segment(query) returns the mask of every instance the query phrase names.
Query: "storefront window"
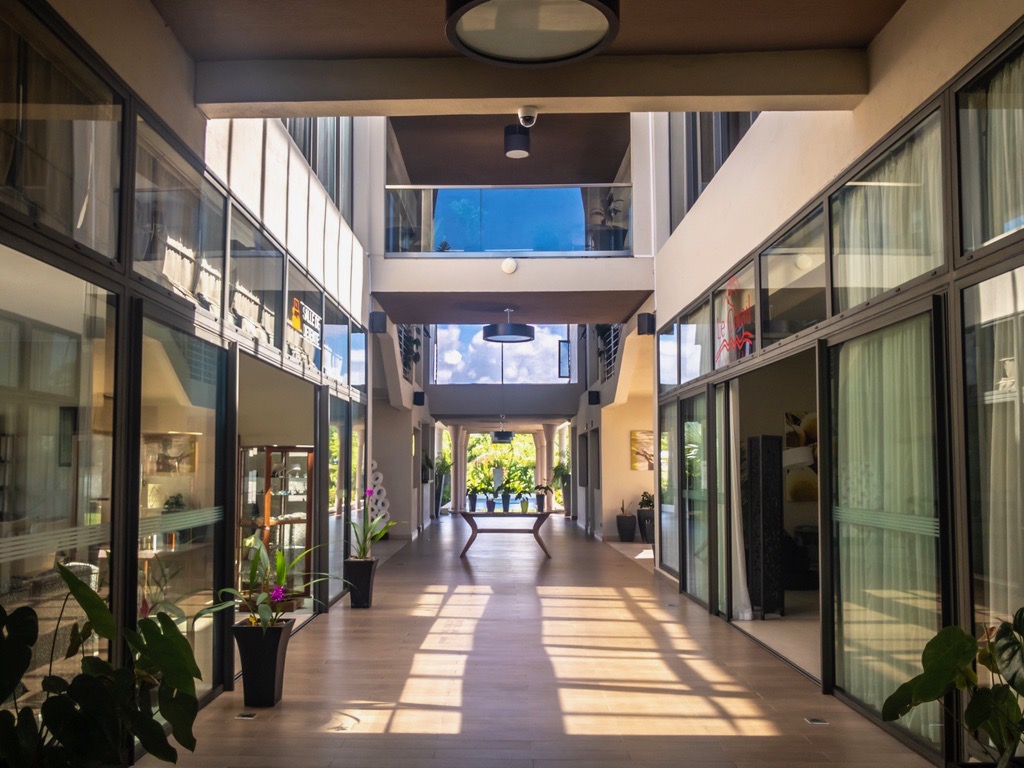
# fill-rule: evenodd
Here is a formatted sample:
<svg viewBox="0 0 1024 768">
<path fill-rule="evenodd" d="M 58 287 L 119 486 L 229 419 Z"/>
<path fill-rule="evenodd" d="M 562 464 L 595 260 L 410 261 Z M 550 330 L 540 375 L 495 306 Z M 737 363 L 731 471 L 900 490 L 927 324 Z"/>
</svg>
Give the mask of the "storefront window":
<svg viewBox="0 0 1024 768">
<path fill-rule="evenodd" d="M 343 578 L 344 561 L 347 555 L 345 547 L 347 529 L 346 514 L 348 507 L 348 474 L 345 470 L 347 457 L 349 404 L 344 400 L 331 396 L 329 406 L 328 485 L 328 532 L 329 574 L 334 577 L 328 580 L 329 588 L 329 599 L 333 600 L 337 596 L 345 589 Z"/>
<path fill-rule="evenodd" d="M 1008 59 L 958 94 L 960 177 L 962 193 L 962 247 L 965 252 L 974 250 L 1024 227 L 1024 49 L 1018 49 Z"/>
<path fill-rule="evenodd" d="M 659 509 L 660 545 L 658 549 L 661 567 L 675 575 L 679 575 L 679 525 L 677 501 L 679 486 L 678 474 L 679 452 L 678 429 L 678 405 L 674 402 L 663 405 L 659 412 Z"/>
<path fill-rule="evenodd" d="M 122 105 L 110 88 L 83 64 L 19 3 L 4 3 L 0 18 L 0 102 L 5 106 L 0 114 L 0 203 L 108 257 L 116 256 L 118 192 L 120 188 L 120 141 Z"/>
<path fill-rule="evenodd" d="M 367 478 L 366 453 L 367 419 L 367 409 L 365 404 L 354 401 L 350 403 L 351 423 L 349 450 L 349 503 L 350 519 L 359 519 L 366 504 L 366 498 L 365 494 Z"/>
<path fill-rule="evenodd" d="M 324 343 L 324 373 L 330 377 L 342 383 L 348 383 L 349 339 L 349 323 L 348 318 L 333 302 L 328 301 L 325 308 Z"/>
<path fill-rule="evenodd" d="M 352 387 L 365 393 L 367 389 L 367 366 L 366 343 L 366 330 L 354 325 L 351 330 L 350 367 L 350 383 Z"/>
<path fill-rule="evenodd" d="M 211 689 L 214 681 L 214 621 L 209 615 L 197 620 L 194 615 L 208 603 L 214 581 L 214 565 L 225 514 L 217 490 L 218 458 L 222 449 L 226 396 L 225 375 L 226 353 L 219 348 L 148 319 L 144 323 L 142 366 L 141 483 L 139 545 L 138 610 L 141 618 L 161 611 L 171 616 L 191 642 L 204 679 L 196 687 L 200 696 Z"/>
<path fill-rule="evenodd" d="M 679 384 L 679 351 L 678 328 L 676 324 L 672 323 L 660 332 L 657 337 L 659 391 L 664 392 L 673 388 Z"/>
<path fill-rule="evenodd" d="M 141 118 L 138 122 L 135 205 L 135 225 L 133 231 L 133 267 L 136 272 L 166 287 L 216 315 L 220 314 L 223 285 L 225 231 L 225 198 L 148 125 Z"/>
<path fill-rule="evenodd" d="M 753 265 L 749 265 L 729 278 L 724 284 L 715 290 L 713 295 L 714 307 L 715 340 L 714 365 L 716 369 L 749 356 L 754 353 L 756 334 L 756 311 L 755 274 Z"/>
<path fill-rule="evenodd" d="M 320 369 L 323 332 L 323 294 L 312 282 L 292 264 L 289 264 L 288 295 L 289 316 L 285 328 L 285 348 L 291 358 L 316 369 Z"/>
<path fill-rule="evenodd" d="M 826 262 L 822 208 L 818 209 L 761 254 L 763 324 L 762 339 L 765 346 L 808 328 L 826 319 Z"/>
<path fill-rule="evenodd" d="M 843 186 L 830 200 L 832 219 L 832 251 L 835 287 L 835 312 L 842 312 L 942 265 L 943 228 L 940 120 L 936 111 L 865 171 Z"/>
<path fill-rule="evenodd" d="M 710 303 L 705 302 L 694 311 L 682 317 L 679 322 L 680 383 L 685 383 L 711 371 L 711 328 Z"/>
<path fill-rule="evenodd" d="M 232 212 L 231 233 L 231 265 L 229 310 L 231 318 L 237 327 L 259 340 L 280 348 L 280 329 L 282 306 L 284 254 L 235 207 Z"/>
<path fill-rule="evenodd" d="M 700 600 L 707 602 L 709 595 L 708 545 L 709 523 L 709 498 L 707 482 L 707 448 L 706 444 L 707 416 L 706 398 L 703 394 L 686 400 L 681 403 L 683 473 L 680 479 L 680 495 L 679 510 L 685 554 L 685 591 Z"/>
<path fill-rule="evenodd" d="M 78 660 L 63 661 L 71 624 L 85 620 L 74 601 L 65 606 L 59 633 L 56 627 L 67 590 L 55 567 L 60 562 L 104 597 L 109 593 L 111 537 L 111 472 L 113 451 L 114 375 L 116 308 L 114 295 L 6 247 L 0 246 L 0 369 L 0 601 L 8 611 L 25 604 L 34 608 L 39 616 L 39 636 L 26 678 L 30 698 L 19 703 L 35 703 L 44 674 L 72 676 L 78 671 Z M 84 651 L 90 654 L 106 654 L 105 644 L 93 639 Z M 57 649 L 52 673 L 49 669 L 51 646 Z"/>
<path fill-rule="evenodd" d="M 920 672 L 920 651 L 941 626 L 941 605 L 937 562 L 939 531 L 935 446 L 935 399 L 933 390 L 931 317 L 927 313 L 832 348 L 830 379 L 833 393 L 832 508 L 836 564 L 836 682 L 841 688 L 877 712 L 896 687 Z M 941 713 L 938 703 L 919 706 L 898 722 L 909 730 L 936 745 L 941 743 Z"/>
</svg>

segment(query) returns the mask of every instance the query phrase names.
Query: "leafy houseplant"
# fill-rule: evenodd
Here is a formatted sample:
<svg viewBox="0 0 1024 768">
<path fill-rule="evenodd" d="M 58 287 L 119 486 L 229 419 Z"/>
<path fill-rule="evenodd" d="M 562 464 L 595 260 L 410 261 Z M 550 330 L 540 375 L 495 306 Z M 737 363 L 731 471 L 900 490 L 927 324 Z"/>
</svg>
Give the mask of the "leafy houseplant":
<svg viewBox="0 0 1024 768">
<path fill-rule="evenodd" d="M 117 634 L 115 619 L 103 599 L 68 569 L 58 564 L 57 569 L 69 591 L 60 615 L 72 597 L 88 617 L 84 624 L 73 623 L 65 659 L 81 654 L 81 672 L 69 681 L 52 673 L 53 650 L 51 646 L 50 673 L 43 677 L 41 686 L 46 695 L 37 717 L 31 707 L 18 705 L 17 695 L 32 660 L 32 649 L 40 636 L 36 610 L 26 605 L 9 613 L 0 606 L 0 701 L 13 700 L 13 709 L 0 711 L 0 762 L 11 768 L 61 768 L 73 766 L 126 766 L 130 764 L 132 735 L 152 755 L 165 762 L 177 762 L 177 750 L 172 746 L 157 715 L 170 725 L 171 733 L 179 744 L 193 752 L 196 744 L 192 728 L 198 709 L 194 679 L 202 678 L 191 647 L 171 617 L 164 613 L 138 621 L 136 630 L 125 629 L 122 634 L 132 655 L 132 665 L 116 668 L 100 657 L 85 655 L 84 646 L 94 635 L 112 642 Z"/>
<path fill-rule="evenodd" d="M 569 462 L 564 460 L 560 460 L 553 466 L 553 480 L 556 486 L 561 488 L 563 496 L 563 505 L 566 517 L 571 516 L 571 468 Z"/>
<path fill-rule="evenodd" d="M 345 561 L 345 576 L 350 585 L 350 604 L 352 608 L 369 608 L 372 604 L 372 593 L 374 576 L 378 560 L 372 556 L 372 545 L 383 537 L 397 522 L 388 520 L 384 514 L 371 515 L 368 505 L 364 505 L 360 520 L 351 520 L 353 553 Z M 373 494 L 373 489 L 366 489 L 367 501 Z"/>
<path fill-rule="evenodd" d="M 898 719 L 920 704 L 941 700 L 955 689 L 961 691 L 968 699 L 962 722 L 968 732 L 978 731 L 991 742 L 991 749 L 981 738 L 983 748 L 996 758 L 998 768 L 1020 763 L 1011 761 L 1024 736 L 1024 723 L 1019 697 L 1024 695 L 1024 607 L 1016 612 L 1012 622 L 1003 620 L 998 627 L 990 627 L 980 641 L 957 626 L 944 627 L 926 645 L 922 654 L 922 672 L 896 689 L 884 702 L 882 710 L 883 720 L 890 721 Z M 986 686 L 979 679 L 978 673 L 982 668 L 991 673 L 991 684 Z"/>
<path fill-rule="evenodd" d="M 643 491 L 637 506 L 637 512 L 638 524 L 641 540 L 645 543 L 654 544 L 654 498 L 653 494 L 647 491 Z"/>
</svg>

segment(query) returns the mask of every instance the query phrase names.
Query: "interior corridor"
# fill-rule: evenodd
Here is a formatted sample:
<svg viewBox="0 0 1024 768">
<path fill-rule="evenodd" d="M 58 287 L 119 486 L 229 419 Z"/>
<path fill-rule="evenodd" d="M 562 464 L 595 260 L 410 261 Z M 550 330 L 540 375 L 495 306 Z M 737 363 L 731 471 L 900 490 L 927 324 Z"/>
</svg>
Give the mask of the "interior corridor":
<svg viewBox="0 0 1024 768">
<path fill-rule="evenodd" d="M 931 764 L 833 698 L 821 695 L 813 682 L 675 591 L 675 586 L 600 541 L 586 541 L 580 528 L 553 516 L 541 532 L 553 556 L 547 560 L 531 536 L 481 535 L 464 560 L 457 556 L 469 533 L 464 520 L 446 516 L 430 525 L 418 539 L 395 552 L 378 570 L 372 609 L 353 611 L 345 604 L 305 625 L 289 645 L 284 698 L 276 708 L 256 711 L 255 720 L 235 719 L 243 711 L 241 687 L 218 698 L 198 716 L 196 755 L 180 750 L 179 765 L 227 768 L 259 764 L 331 768 L 362 766 L 369 768 L 593 768 L 633 766 L 707 768 L 793 766 L 927 766 Z M 810 725 L 804 718 L 821 718 L 828 725 Z M 162 765 L 148 756 L 140 765 Z"/>
</svg>

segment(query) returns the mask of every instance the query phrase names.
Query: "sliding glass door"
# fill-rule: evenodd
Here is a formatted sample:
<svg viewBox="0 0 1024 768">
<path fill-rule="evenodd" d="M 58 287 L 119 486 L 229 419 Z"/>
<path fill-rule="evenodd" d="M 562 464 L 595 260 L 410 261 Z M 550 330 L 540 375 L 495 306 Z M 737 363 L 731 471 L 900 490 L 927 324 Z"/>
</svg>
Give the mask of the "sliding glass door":
<svg viewBox="0 0 1024 768">
<path fill-rule="evenodd" d="M 680 402 L 680 413 L 682 428 L 682 471 L 680 479 L 680 510 L 683 540 L 684 591 L 707 604 L 709 598 L 709 500 L 707 478 L 707 455 L 706 451 L 707 413 L 706 395 L 701 394 Z"/>
</svg>

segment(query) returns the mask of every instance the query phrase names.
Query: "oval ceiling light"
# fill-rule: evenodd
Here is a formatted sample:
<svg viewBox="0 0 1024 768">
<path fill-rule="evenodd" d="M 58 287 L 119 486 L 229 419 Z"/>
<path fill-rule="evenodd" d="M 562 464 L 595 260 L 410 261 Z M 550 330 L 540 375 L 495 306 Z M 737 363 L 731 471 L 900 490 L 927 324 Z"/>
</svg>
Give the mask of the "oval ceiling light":
<svg viewBox="0 0 1024 768">
<path fill-rule="evenodd" d="M 455 48 L 471 58 L 511 66 L 539 66 L 569 62 L 592 55 L 610 43 L 619 31 L 618 0 L 447 0 L 446 37 Z"/>
<path fill-rule="evenodd" d="M 510 319 L 511 309 L 506 309 L 506 322 L 486 324 L 483 328 L 483 340 L 500 343 L 521 343 L 533 341 L 535 337 L 535 328 L 528 324 L 512 323 Z"/>
</svg>

